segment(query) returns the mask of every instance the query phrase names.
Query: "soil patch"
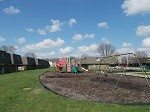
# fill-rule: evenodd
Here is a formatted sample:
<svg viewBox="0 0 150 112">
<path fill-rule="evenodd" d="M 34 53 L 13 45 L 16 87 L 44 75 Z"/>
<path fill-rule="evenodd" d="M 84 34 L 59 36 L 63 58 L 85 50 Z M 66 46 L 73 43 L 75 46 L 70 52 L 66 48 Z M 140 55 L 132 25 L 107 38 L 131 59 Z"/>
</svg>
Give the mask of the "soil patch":
<svg viewBox="0 0 150 112">
<path fill-rule="evenodd" d="M 131 103 L 150 103 L 150 88 L 147 83 L 145 78 L 138 77 L 132 76 L 124 76 L 120 77 L 120 75 L 114 74 L 108 74 L 108 76 L 107 77 L 103 75 L 93 74 L 92 73 L 86 74 L 85 73 L 75 74 L 70 73 L 68 74 L 62 73 L 54 74 L 48 73 L 46 74 L 41 76 L 40 79 L 40 80 L 44 86 L 50 90 L 54 91 L 54 92 L 62 95 L 69 98 L 75 99 L 79 99 L 96 101 L 105 102 L 124 103 L 126 104 Z M 118 79 L 120 78 L 120 80 L 118 83 Z M 149 81 L 150 83 L 150 79 L 148 79 Z"/>
</svg>

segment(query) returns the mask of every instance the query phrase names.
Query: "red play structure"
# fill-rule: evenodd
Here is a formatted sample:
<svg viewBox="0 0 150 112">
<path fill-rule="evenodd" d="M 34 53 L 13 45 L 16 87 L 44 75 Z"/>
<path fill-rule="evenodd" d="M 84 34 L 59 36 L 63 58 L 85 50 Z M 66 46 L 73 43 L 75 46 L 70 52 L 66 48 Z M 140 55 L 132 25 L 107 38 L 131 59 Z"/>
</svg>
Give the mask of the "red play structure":
<svg viewBox="0 0 150 112">
<path fill-rule="evenodd" d="M 61 72 L 64 66 L 66 68 L 66 72 L 69 73 L 71 72 L 76 74 L 80 72 L 79 71 L 77 63 L 72 60 L 74 62 L 71 62 L 71 60 L 66 58 L 61 58 L 56 61 L 56 66 L 57 72 Z"/>
<path fill-rule="evenodd" d="M 56 66 L 58 71 L 60 72 L 63 68 L 65 66 L 67 66 L 68 60 L 67 58 L 61 58 L 62 59 L 58 59 L 56 62 Z"/>
</svg>

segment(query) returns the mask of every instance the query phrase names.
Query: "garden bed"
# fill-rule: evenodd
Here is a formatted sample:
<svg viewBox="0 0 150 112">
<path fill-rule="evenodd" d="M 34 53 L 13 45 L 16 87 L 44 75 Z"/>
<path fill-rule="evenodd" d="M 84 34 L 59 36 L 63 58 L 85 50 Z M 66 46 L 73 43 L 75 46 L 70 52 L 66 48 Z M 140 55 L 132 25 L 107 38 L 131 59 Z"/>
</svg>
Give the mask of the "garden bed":
<svg viewBox="0 0 150 112">
<path fill-rule="evenodd" d="M 64 73 L 60 73 L 56 74 L 47 73 L 47 74 L 41 76 L 40 79 L 40 80 L 45 87 L 50 90 L 54 92 L 69 98 L 76 99 L 88 100 L 92 101 L 107 102 L 119 103 L 123 104 L 134 103 L 150 103 L 150 88 L 147 83 L 145 78 L 138 77 L 132 76 L 122 76 L 120 81 L 118 82 L 119 77 L 120 79 L 120 75 L 114 74 L 110 74 L 107 76 L 90 73 L 89 74 L 83 73 L 77 74 L 67 73 L 69 74 Z M 150 83 L 150 79 L 148 79 L 149 81 Z"/>
</svg>

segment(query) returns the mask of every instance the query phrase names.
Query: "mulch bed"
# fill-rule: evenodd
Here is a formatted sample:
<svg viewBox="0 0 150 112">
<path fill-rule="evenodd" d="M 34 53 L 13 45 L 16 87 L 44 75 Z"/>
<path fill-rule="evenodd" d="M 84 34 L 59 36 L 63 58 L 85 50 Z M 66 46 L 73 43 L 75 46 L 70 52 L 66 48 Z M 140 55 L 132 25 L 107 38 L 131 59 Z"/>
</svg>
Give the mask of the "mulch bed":
<svg viewBox="0 0 150 112">
<path fill-rule="evenodd" d="M 108 74 L 108 76 L 101 75 L 89 73 L 90 74 L 83 73 L 77 74 L 67 73 L 69 74 L 63 73 L 52 74 L 50 73 L 46 73 L 40 77 L 40 80 L 45 87 L 54 92 L 69 98 L 76 99 L 88 100 L 104 102 L 109 102 L 125 104 L 136 103 L 144 103 L 149 104 L 150 102 L 150 88 L 147 83 L 145 78 L 143 78 L 132 76 L 122 76 L 121 79 L 117 85 L 116 84 L 118 80 L 120 77 L 120 75 L 114 74 Z M 149 81 L 150 83 L 150 79 L 148 79 Z"/>
</svg>

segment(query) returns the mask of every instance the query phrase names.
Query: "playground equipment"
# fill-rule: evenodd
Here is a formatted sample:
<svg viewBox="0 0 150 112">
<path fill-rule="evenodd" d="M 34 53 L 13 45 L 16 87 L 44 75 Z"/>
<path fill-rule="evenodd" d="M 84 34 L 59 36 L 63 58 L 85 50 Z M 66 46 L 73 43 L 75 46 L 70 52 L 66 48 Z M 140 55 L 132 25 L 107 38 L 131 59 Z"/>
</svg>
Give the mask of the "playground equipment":
<svg viewBox="0 0 150 112">
<path fill-rule="evenodd" d="M 86 72 L 88 72 L 88 69 L 86 69 L 82 67 L 81 68 L 82 70 Z"/>
<path fill-rule="evenodd" d="M 56 68 L 58 72 L 61 72 L 64 66 L 67 66 L 68 60 L 65 58 L 61 58 L 63 59 L 58 59 L 56 62 Z"/>
<path fill-rule="evenodd" d="M 74 74 L 78 74 L 80 72 L 77 66 L 72 66 L 72 71 Z"/>
<path fill-rule="evenodd" d="M 60 58 L 62 59 L 58 59 L 56 62 L 56 68 L 58 72 L 61 72 L 63 68 L 66 68 L 66 72 L 69 73 L 71 72 L 76 74 L 79 73 L 78 64 L 75 60 L 73 60 L 65 58 Z"/>
<path fill-rule="evenodd" d="M 146 71 L 143 67 L 141 62 L 139 60 L 136 54 L 134 53 L 127 53 L 125 54 L 120 54 L 104 57 L 102 57 L 98 60 L 100 65 L 99 67 L 99 71 L 101 75 L 102 73 L 106 78 L 108 75 L 112 75 L 114 78 L 115 80 L 114 73 L 116 74 L 117 72 L 118 76 L 117 82 L 115 86 L 116 87 L 119 83 L 120 81 L 123 76 L 127 77 L 130 83 L 131 83 L 130 79 L 128 77 L 129 74 L 126 73 L 133 71 L 139 71 L 139 69 L 142 73 L 142 75 L 145 79 L 149 87 L 150 87 L 149 78 Z M 124 56 L 125 60 L 122 60 Z M 130 76 L 132 74 L 131 72 Z M 136 65 L 136 70 L 135 68 Z"/>
</svg>

